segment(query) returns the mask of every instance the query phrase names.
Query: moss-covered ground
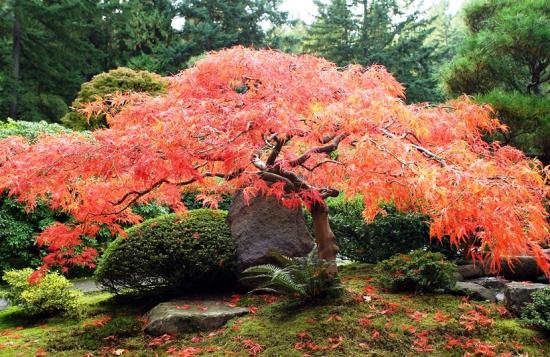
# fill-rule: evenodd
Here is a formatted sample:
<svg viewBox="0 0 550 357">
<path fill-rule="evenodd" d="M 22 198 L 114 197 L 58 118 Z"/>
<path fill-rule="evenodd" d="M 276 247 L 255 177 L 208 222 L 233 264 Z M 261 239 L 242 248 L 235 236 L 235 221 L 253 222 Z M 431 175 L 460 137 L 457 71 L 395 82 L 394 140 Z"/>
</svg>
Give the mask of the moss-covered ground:
<svg viewBox="0 0 550 357">
<path fill-rule="evenodd" d="M 16 306 L 0 312 L 0 356 L 215 356 L 414 356 L 421 355 L 446 356 L 550 356 L 550 338 L 542 333 L 522 326 L 499 305 L 490 303 L 469 301 L 461 296 L 420 294 L 392 294 L 381 291 L 371 265 L 353 264 L 342 269 L 342 275 L 347 292 L 341 299 L 323 302 L 315 305 L 300 306 L 289 300 L 267 296 L 241 296 L 239 305 L 248 306 L 252 313 L 248 316 L 230 321 L 225 328 L 213 332 L 151 338 L 142 334 L 143 314 L 154 302 L 122 302 L 107 293 L 86 294 L 87 314 L 85 318 L 71 319 L 58 317 L 41 320 L 27 318 Z"/>
</svg>

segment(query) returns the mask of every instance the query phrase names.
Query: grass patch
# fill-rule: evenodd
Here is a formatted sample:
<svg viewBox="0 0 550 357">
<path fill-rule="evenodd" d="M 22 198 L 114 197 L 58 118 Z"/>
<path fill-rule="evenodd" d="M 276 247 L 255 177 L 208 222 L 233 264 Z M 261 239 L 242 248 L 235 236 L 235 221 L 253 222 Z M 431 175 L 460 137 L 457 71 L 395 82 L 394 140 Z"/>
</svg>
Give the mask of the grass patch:
<svg viewBox="0 0 550 357">
<path fill-rule="evenodd" d="M 79 320 L 56 318 L 40 321 L 30 321 L 14 306 L 0 313 L 0 356 L 34 356 L 36 352 L 43 350 L 54 356 L 82 356 L 89 352 L 97 356 L 121 352 L 123 356 L 168 356 L 175 351 L 206 356 L 248 356 L 258 352 L 260 356 L 300 356 L 307 354 L 314 356 L 405 356 L 429 354 L 433 356 L 463 356 L 466 352 L 498 356 L 509 351 L 513 355 L 550 356 L 550 340 L 540 332 L 520 326 L 517 320 L 505 314 L 498 304 L 479 302 L 472 302 L 458 296 L 438 294 L 392 294 L 384 292 L 378 285 L 376 274 L 371 265 L 353 264 L 342 268 L 342 274 L 347 293 L 339 300 L 326 301 L 314 306 L 301 306 L 287 300 L 264 296 L 242 296 L 239 305 L 258 307 L 256 313 L 231 321 L 222 329 L 212 332 L 196 333 L 156 339 L 142 335 L 142 315 L 152 303 L 116 300 L 108 293 L 94 293 L 85 296 L 89 317 Z"/>
</svg>

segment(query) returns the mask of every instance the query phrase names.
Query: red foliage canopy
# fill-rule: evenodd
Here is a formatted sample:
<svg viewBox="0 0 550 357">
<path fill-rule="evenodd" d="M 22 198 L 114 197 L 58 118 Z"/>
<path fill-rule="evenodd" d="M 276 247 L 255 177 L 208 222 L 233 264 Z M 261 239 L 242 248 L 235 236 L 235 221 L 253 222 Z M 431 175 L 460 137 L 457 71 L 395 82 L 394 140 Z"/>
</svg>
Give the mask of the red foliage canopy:
<svg viewBox="0 0 550 357">
<path fill-rule="evenodd" d="M 315 205 L 342 189 L 347 196 L 362 195 L 366 206 L 364 216 L 367 221 L 379 213 L 381 200 L 395 202 L 398 209 L 419 211 L 431 217 L 431 235 L 440 239 L 447 235 L 457 245 L 476 238 L 481 248 L 470 253 L 475 258 L 492 258 L 494 269 L 499 267 L 501 257 L 522 254 L 533 254 L 546 274 L 550 273 L 549 261 L 540 246 L 548 240 L 549 229 L 544 202 L 550 195 L 542 165 L 514 148 L 483 142 L 484 133 L 504 129 L 488 108 L 476 105 L 466 97 L 437 106 L 425 104 L 406 105 L 403 100 L 404 88 L 381 66 L 340 68 L 322 59 L 311 56 L 296 56 L 269 50 L 254 50 L 236 47 L 210 54 L 191 68 L 171 78 L 167 94 L 157 97 L 138 95 L 115 95 L 106 103 L 94 103 L 87 112 L 107 111 L 110 128 L 92 132 L 43 136 L 32 145 L 19 138 L 3 139 L 0 146 L 0 189 L 7 189 L 32 209 L 39 199 L 45 199 L 53 208 L 65 211 L 75 218 L 72 224 L 53 224 L 38 237 L 38 242 L 49 246 L 50 253 L 45 259 L 45 266 L 90 263 L 95 256 L 93 250 L 77 248 L 83 235 L 95 236 L 102 224 L 108 226 L 113 233 L 121 233 L 121 222 L 137 222 L 141 219 L 128 209 L 133 203 L 155 199 L 180 211 L 186 210 L 180 199 L 182 191 L 198 191 L 206 204 L 215 205 L 221 193 L 243 188 L 246 197 L 263 194 L 276 196 L 285 206 Z"/>
</svg>

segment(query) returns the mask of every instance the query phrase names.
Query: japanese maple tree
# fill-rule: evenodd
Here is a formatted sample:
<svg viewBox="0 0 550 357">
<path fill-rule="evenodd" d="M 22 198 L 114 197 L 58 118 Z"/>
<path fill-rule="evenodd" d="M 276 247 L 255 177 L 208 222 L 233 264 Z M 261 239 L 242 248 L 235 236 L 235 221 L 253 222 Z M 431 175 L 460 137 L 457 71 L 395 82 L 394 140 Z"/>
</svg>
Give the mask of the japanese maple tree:
<svg viewBox="0 0 550 357">
<path fill-rule="evenodd" d="M 135 203 L 154 199 L 179 211 L 185 210 L 180 198 L 183 191 L 196 191 L 205 204 L 215 206 L 222 193 L 242 190 L 246 199 L 260 194 L 274 196 L 286 207 L 305 206 L 312 213 L 319 257 L 334 261 L 337 250 L 329 223 L 325 199 L 343 192 L 350 197 L 362 194 L 365 204 L 364 217 L 368 221 L 381 212 L 380 201 L 393 201 L 399 210 L 415 210 L 431 217 L 431 236 L 441 239 L 447 236 L 455 246 L 475 240 L 478 247 L 469 252 L 474 259 L 488 259 L 498 269 L 502 257 L 524 254 L 534 255 L 545 274 L 550 273 L 548 258 L 540 247 L 547 243 L 549 228 L 544 204 L 550 193 L 544 178 L 548 174 L 538 161 L 527 159 L 521 151 L 482 140 L 485 133 L 505 129 L 486 107 L 475 105 L 466 97 L 437 106 L 425 104 L 405 105 L 404 88 L 381 66 L 340 68 L 325 60 L 311 56 L 296 56 L 269 50 L 255 50 L 237 47 L 210 54 L 194 66 L 170 78 L 167 93 L 156 98 L 141 94 L 115 95 L 103 102 L 95 102 L 87 108 L 88 114 L 106 112 L 110 128 L 87 133 L 44 135 L 34 145 L 15 137 L 4 139 L 0 146 L 0 189 L 8 190 L 32 209 L 38 200 L 45 200 L 54 208 L 68 212 L 75 219 L 68 224 L 54 223 L 38 237 L 38 243 L 49 247 L 50 253 L 44 260 L 43 270 L 52 265 L 93 264 L 95 253 L 91 248 L 82 248 L 82 236 L 95 236 L 101 226 L 107 226 L 114 234 L 122 232 L 121 224 L 139 222 L 141 218 L 128 209 Z"/>
</svg>

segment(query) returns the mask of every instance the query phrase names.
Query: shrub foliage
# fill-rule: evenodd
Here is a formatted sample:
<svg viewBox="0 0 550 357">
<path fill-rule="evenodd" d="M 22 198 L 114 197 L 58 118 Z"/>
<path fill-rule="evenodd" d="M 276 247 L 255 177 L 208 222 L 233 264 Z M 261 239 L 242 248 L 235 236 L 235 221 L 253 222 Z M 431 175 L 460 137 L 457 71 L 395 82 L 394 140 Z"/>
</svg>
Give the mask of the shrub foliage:
<svg viewBox="0 0 550 357">
<path fill-rule="evenodd" d="M 116 293 L 135 292 L 143 294 L 168 291 L 172 292 L 195 288 L 209 288 L 226 286 L 234 282 L 232 270 L 234 265 L 236 248 L 226 221 L 226 212 L 206 209 L 196 209 L 188 212 L 186 216 L 171 214 L 148 220 L 127 230 L 127 238 L 118 238 L 110 244 L 99 263 L 95 274 L 97 281 Z"/>
<path fill-rule="evenodd" d="M 50 273 L 45 275 L 41 281 L 35 284 L 29 284 L 29 278 L 34 269 L 27 268 L 20 270 L 12 270 L 4 273 L 3 280 L 10 286 L 4 295 L 12 304 L 21 307 L 26 314 L 33 315 L 53 315 L 59 313 L 73 315 L 77 315 L 82 310 L 82 292 L 70 288 L 71 284 L 68 279 L 57 273 Z"/>
<path fill-rule="evenodd" d="M 75 130 L 95 129 L 108 126 L 104 115 L 91 117 L 89 121 L 85 116 L 77 111 L 83 108 L 86 104 L 94 101 L 98 99 L 107 99 L 108 96 L 117 92 L 123 93 L 130 92 L 138 92 L 147 93 L 151 95 L 157 95 L 161 93 L 166 89 L 167 81 L 157 74 L 146 71 L 138 71 L 125 67 L 121 67 L 94 76 L 90 81 L 83 84 L 76 98 L 72 104 L 74 111 L 68 113 L 60 120 L 64 125 Z"/>
<path fill-rule="evenodd" d="M 336 237 L 337 243 L 340 249 L 340 254 L 350 259 L 370 263 L 376 263 L 399 253 L 407 253 L 412 250 L 424 247 L 429 244 L 429 225 L 426 217 L 415 213 L 405 213 L 397 212 L 394 206 L 385 205 L 386 215 L 378 215 L 371 224 L 366 224 L 362 216 L 363 206 L 362 200 L 358 199 L 347 201 L 339 198 L 328 202 L 331 214 L 330 219 L 331 227 Z"/>
<path fill-rule="evenodd" d="M 534 326 L 544 330 L 550 333 L 550 287 L 535 291 L 531 296 L 532 300 L 533 301 L 525 306 L 522 312 L 522 323 L 529 326 Z"/>
<path fill-rule="evenodd" d="M 453 290 L 456 282 L 455 274 L 457 271 L 456 265 L 445 258 L 443 254 L 435 252 L 428 252 L 421 250 L 416 250 L 408 254 L 400 254 L 395 256 L 380 263 L 377 268 L 381 274 L 380 282 L 385 287 L 393 291 L 432 291 L 440 289 L 447 290 Z"/>
</svg>

